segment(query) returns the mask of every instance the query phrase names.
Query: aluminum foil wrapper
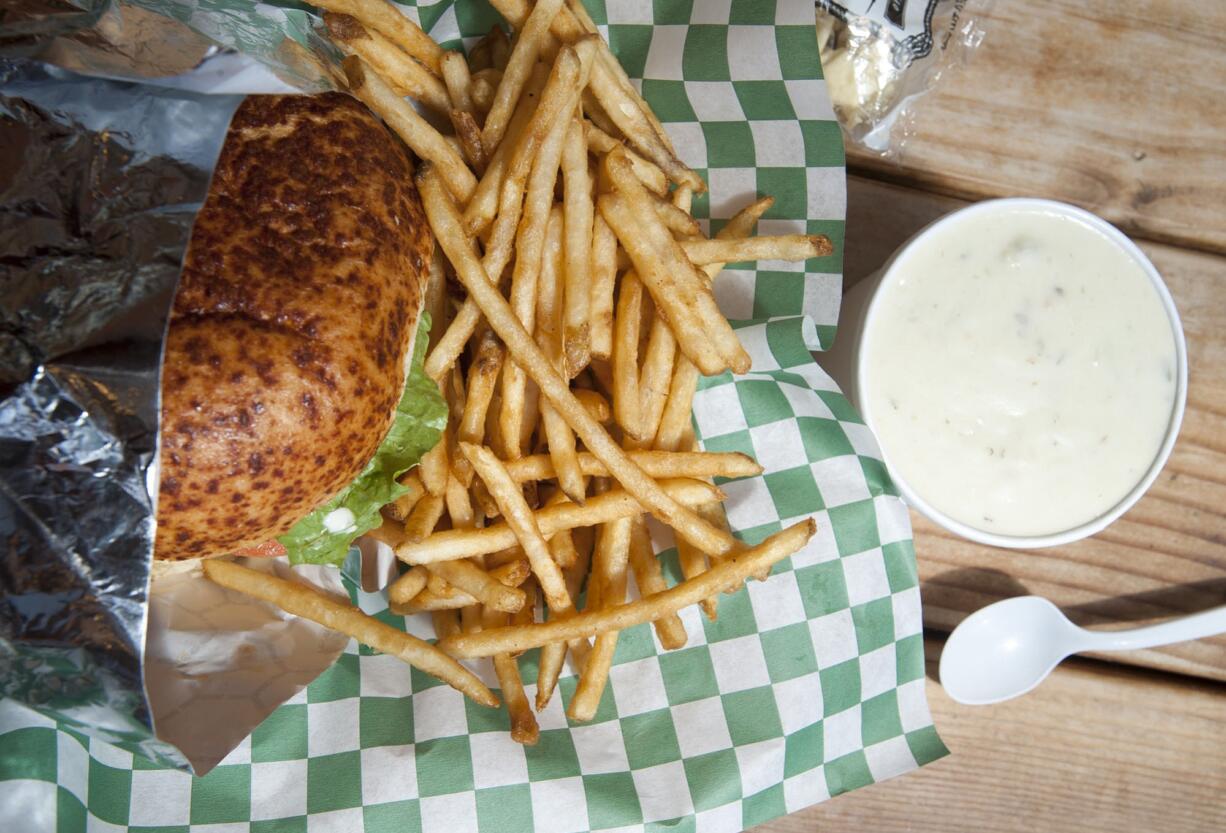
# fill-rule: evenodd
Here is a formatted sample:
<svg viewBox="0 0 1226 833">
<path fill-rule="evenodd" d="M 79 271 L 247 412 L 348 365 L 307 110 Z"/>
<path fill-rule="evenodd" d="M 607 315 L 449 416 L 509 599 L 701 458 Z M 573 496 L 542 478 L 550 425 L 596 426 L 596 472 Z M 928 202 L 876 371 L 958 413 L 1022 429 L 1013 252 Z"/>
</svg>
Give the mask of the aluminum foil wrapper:
<svg viewBox="0 0 1226 833">
<path fill-rule="evenodd" d="M 32 61 L 0 59 L 0 312 L 0 653 L 0 693 L 91 735 L 179 766 L 184 756 L 156 739 L 142 672 L 156 503 L 160 363 L 165 327 L 185 248 L 238 96 L 210 96 L 82 76 Z"/>
</svg>

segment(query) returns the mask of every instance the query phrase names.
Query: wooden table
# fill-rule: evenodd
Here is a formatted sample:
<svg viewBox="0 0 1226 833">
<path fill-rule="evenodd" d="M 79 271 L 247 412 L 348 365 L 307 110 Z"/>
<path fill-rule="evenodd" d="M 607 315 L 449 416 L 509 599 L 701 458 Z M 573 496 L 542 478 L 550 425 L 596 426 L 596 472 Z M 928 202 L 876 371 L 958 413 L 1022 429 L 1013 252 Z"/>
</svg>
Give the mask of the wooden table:
<svg viewBox="0 0 1226 833">
<path fill-rule="evenodd" d="M 987 20 L 988 36 L 970 63 L 916 108 L 915 131 L 899 163 L 848 151 L 847 286 L 877 268 L 898 244 L 927 222 L 969 201 L 999 196 L 1041 196 L 1072 202 L 1102 215 L 1135 238 L 1165 277 L 1181 313 L 1189 346 L 1190 381 L 1187 416 L 1172 458 L 1148 495 L 1120 520 L 1091 540 L 1048 550 L 1005 552 L 959 540 L 913 513 L 928 642 L 929 692 L 937 727 L 953 754 L 921 771 L 832 801 L 759 828 L 774 833 L 822 830 L 927 831 L 1226 831 L 1226 636 L 1168 648 L 1066 663 L 1037 692 L 1010 703 L 978 708 L 955 705 L 933 680 L 944 635 L 968 613 L 999 598 L 1030 593 L 1048 596 L 1082 624 L 1109 626 L 1138 623 L 1226 603 L 1226 4 L 1181 0 L 997 0 Z"/>
</svg>

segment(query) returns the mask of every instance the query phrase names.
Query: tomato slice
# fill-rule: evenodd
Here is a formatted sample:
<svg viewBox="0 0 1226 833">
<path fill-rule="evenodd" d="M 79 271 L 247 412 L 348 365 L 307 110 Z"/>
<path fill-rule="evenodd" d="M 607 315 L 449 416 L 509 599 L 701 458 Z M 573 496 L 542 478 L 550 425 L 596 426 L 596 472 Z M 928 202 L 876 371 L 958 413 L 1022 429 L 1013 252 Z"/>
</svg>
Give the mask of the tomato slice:
<svg viewBox="0 0 1226 833">
<path fill-rule="evenodd" d="M 287 549 L 278 541 L 273 539 L 254 546 L 242 548 L 234 552 L 235 556 L 268 558 L 273 558 L 283 556 L 287 554 Z"/>
</svg>

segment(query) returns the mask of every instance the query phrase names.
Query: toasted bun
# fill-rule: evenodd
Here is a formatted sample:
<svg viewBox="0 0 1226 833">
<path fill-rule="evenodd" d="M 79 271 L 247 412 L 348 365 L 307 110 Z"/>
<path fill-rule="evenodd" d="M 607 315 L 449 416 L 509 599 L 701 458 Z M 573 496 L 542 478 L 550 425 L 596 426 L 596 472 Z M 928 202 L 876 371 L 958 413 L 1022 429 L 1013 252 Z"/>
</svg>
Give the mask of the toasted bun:
<svg viewBox="0 0 1226 833">
<path fill-rule="evenodd" d="M 227 553 L 281 535 L 359 475 L 387 434 L 403 387 L 433 243 L 412 178 L 412 164 L 404 145 L 352 98 L 334 93 L 320 96 L 259 96 L 247 98 L 234 117 L 205 203 L 196 220 L 170 322 L 162 378 L 161 477 L 155 556 L 178 559 Z"/>
</svg>

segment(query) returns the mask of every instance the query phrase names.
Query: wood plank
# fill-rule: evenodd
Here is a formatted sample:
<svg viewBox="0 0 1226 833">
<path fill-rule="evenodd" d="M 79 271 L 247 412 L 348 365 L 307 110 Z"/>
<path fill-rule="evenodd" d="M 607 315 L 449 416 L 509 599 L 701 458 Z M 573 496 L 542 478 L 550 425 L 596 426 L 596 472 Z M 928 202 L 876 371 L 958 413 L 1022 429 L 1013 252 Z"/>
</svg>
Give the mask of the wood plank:
<svg viewBox="0 0 1226 833">
<path fill-rule="evenodd" d="M 926 687 L 938 730 L 953 754 L 913 773 L 855 792 L 755 828 L 755 833 L 809 833 L 813 831 L 910 831 L 914 833 L 984 833 L 988 831 L 1049 831 L 1183 833 L 1226 830 L 1226 803 L 1221 792 L 1226 781 L 1226 722 L 1222 721 L 1222 685 L 1073 660 L 1058 669 L 1038 690 L 1020 699 L 990 707 L 965 707 L 952 702 L 931 679 Z M 931 639 L 928 644 L 931 677 L 941 644 Z"/>
<path fill-rule="evenodd" d="M 1149 492 L 1130 512 L 1099 535 L 1075 544 L 1043 550 L 1015 551 L 996 549 L 962 540 L 913 513 L 926 627 L 947 632 L 969 613 L 1000 598 L 1031 593 L 1049 597 L 1081 624 L 1141 623 L 1176 614 L 1194 612 L 1226 602 L 1226 258 L 1155 244 L 1141 243 L 1168 283 L 1183 319 L 1189 348 L 1190 386 L 1186 418 L 1170 461 Z M 879 266 L 901 242 L 931 220 L 964 203 L 954 200 L 856 177 L 848 177 L 848 285 Z M 1109 655 L 1104 658 L 1226 681 L 1226 636 L 1158 649 Z"/>
<path fill-rule="evenodd" d="M 861 152 L 849 151 L 849 166 L 959 196 L 1041 195 L 1083 205 L 1139 236 L 1226 253 L 1226 110 L 1221 93 L 1226 87 L 1226 3 L 1192 3 L 1173 0 L 1034 0 L 1024 3 L 996 2 L 986 18 L 987 36 L 966 67 L 948 75 L 940 87 L 917 105 L 913 135 L 905 147 L 901 166 Z"/>
</svg>

